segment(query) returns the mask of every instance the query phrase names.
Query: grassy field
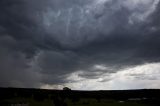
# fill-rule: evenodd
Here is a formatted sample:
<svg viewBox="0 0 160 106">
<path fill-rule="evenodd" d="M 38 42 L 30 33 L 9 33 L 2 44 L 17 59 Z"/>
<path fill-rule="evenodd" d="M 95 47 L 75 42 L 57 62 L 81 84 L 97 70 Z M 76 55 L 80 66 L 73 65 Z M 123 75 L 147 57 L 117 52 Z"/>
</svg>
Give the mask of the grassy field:
<svg viewBox="0 0 160 106">
<path fill-rule="evenodd" d="M 70 106 L 145 106 L 148 104 L 140 103 L 123 101 L 107 100 L 108 99 L 104 100 L 106 99 L 99 101 L 98 101 L 95 99 L 82 99 L 78 102 L 74 103 L 70 101 L 67 101 L 67 105 Z"/>
<path fill-rule="evenodd" d="M 6 88 L 0 88 L 0 106 L 47 106 L 160 106 L 159 102 L 160 100 L 160 90 L 137 90 L 117 91 L 76 91 L 52 90 L 32 89 Z M 22 105 L 17 105 L 20 104 Z"/>
<path fill-rule="evenodd" d="M 105 99 L 98 101 L 95 99 L 92 98 L 88 99 L 90 98 L 86 99 L 85 98 L 83 100 L 83 98 L 78 101 L 74 102 L 70 99 L 65 99 L 64 102 L 65 104 L 61 106 L 148 106 L 148 104 L 143 103 L 139 103 L 135 101 L 121 101 L 111 100 Z M 11 98 L 13 99 L 8 99 L 4 100 L 8 103 L 7 105 L 5 104 L 1 105 L 3 104 L 0 105 L 0 106 L 4 106 L 3 105 L 6 106 L 9 104 L 26 103 L 28 103 L 28 106 L 58 106 L 54 104 L 53 100 L 49 99 L 48 99 L 41 101 L 37 101 L 32 98 Z"/>
</svg>

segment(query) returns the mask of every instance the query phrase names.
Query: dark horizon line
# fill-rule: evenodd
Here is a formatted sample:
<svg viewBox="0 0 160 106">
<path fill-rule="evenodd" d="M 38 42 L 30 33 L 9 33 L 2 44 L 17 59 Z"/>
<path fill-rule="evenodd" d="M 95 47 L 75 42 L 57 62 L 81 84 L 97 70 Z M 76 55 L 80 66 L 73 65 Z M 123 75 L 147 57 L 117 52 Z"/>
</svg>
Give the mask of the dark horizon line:
<svg viewBox="0 0 160 106">
<path fill-rule="evenodd" d="M 148 90 L 160 90 L 159 88 L 145 88 L 141 89 L 121 89 L 117 90 L 119 89 L 115 90 L 77 90 L 71 89 L 71 91 L 135 91 Z M 60 89 L 51 89 L 37 88 L 32 88 L 18 87 L 0 87 L 0 89 L 30 89 L 34 90 L 32 89 L 37 90 L 44 90 L 55 91 L 53 90 L 58 91 L 66 91 L 62 89 L 64 88 Z"/>
</svg>

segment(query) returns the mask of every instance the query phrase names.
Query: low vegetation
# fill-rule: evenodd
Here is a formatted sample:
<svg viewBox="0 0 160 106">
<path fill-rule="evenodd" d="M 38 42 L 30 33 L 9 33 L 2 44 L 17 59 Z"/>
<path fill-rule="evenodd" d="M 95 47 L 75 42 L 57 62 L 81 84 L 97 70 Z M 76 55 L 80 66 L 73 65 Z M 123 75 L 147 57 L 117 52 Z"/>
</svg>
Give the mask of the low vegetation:
<svg viewBox="0 0 160 106">
<path fill-rule="evenodd" d="M 160 98 L 160 90 L 131 90 L 103 91 L 75 91 L 68 88 L 66 88 L 63 90 L 52 90 L 36 89 L 8 88 L 0 88 L 0 106 L 47 106 L 160 106 L 160 102 L 159 104 Z"/>
</svg>

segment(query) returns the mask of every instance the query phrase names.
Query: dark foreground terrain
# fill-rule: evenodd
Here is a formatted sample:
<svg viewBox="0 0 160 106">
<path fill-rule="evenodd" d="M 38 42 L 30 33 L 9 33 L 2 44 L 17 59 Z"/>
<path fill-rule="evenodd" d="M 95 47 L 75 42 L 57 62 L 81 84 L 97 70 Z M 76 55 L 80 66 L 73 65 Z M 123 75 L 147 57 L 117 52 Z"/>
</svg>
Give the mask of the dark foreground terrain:
<svg viewBox="0 0 160 106">
<path fill-rule="evenodd" d="M 151 89 L 137 90 L 125 90 L 107 91 L 84 91 L 64 90 L 51 90 L 37 89 L 33 89 L 13 88 L 0 88 L 0 106 L 160 106 L 160 90 Z"/>
</svg>

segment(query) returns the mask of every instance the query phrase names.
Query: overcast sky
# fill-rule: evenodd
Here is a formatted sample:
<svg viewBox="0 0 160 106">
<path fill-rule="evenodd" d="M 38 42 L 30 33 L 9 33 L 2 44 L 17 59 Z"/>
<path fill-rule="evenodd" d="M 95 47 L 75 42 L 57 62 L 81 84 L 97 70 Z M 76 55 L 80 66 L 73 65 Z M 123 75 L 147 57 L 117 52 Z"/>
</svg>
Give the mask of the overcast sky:
<svg viewBox="0 0 160 106">
<path fill-rule="evenodd" d="M 0 0 L 0 87 L 27 87 L 54 89 L 62 89 L 65 85 L 73 89 L 84 90 L 131 89 L 154 88 L 160 88 L 160 0 Z"/>
</svg>

